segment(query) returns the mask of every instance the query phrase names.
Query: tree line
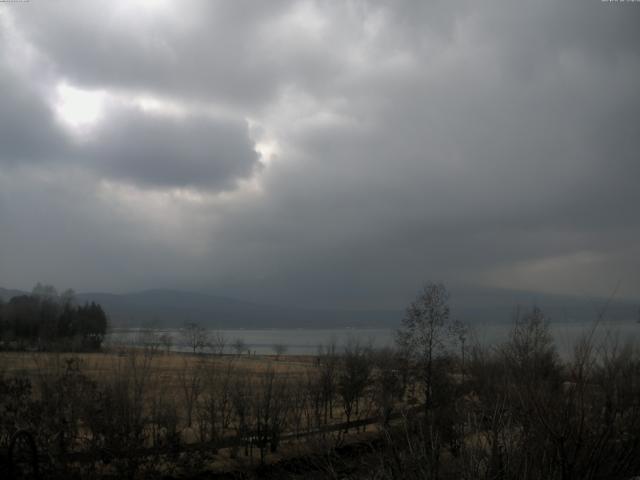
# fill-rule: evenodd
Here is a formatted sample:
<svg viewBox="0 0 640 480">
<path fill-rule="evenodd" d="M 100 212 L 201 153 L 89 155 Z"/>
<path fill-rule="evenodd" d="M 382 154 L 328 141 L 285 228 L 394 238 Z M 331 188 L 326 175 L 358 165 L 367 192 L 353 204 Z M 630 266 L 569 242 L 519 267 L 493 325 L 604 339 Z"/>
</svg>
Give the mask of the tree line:
<svg viewBox="0 0 640 480">
<path fill-rule="evenodd" d="M 48 350 L 53 349 L 74 351 L 99 349 L 104 339 L 108 324 L 108 318 L 102 307 L 94 302 L 76 305 L 74 291 L 67 290 L 59 294 L 54 287 L 38 283 L 30 294 L 15 296 L 5 303 L 0 298 L 0 345 L 6 349 L 33 349 Z"/>
</svg>

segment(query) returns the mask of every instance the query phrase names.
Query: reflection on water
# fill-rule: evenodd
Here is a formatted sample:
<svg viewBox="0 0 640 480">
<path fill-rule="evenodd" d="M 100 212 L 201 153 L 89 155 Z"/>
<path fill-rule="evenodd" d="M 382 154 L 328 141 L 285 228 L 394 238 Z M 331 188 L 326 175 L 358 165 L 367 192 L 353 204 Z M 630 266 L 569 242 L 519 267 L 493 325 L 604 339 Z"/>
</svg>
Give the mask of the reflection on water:
<svg viewBox="0 0 640 480">
<path fill-rule="evenodd" d="M 258 354 L 272 354 L 274 344 L 286 345 L 288 354 L 316 354 L 319 345 L 336 344 L 339 348 L 347 343 L 351 338 L 378 348 L 394 345 L 395 329 L 300 329 L 220 330 L 227 342 L 226 352 L 232 353 L 231 344 L 238 339 L 243 339 L 247 349 Z M 142 345 L 153 334 L 167 333 L 171 338 L 173 351 L 189 351 L 183 340 L 179 329 L 153 330 L 127 329 L 129 330 L 115 330 L 107 335 L 106 346 L 129 345 Z M 593 323 L 552 322 L 550 326 L 559 353 L 564 357 L 570 354 L 578 340 L 592 331 Z M 640 324 L 631 322 L 602 322 L 594 332 L 594 341 L 599 342 L 606 338 L 610 341 L 618 340 L 623 343 L 640 339 Z M 511 324 L 483 324 L 472 326 L 470 337 L 485 346 L 495 346 L 508 339 Z"/>
</svg>

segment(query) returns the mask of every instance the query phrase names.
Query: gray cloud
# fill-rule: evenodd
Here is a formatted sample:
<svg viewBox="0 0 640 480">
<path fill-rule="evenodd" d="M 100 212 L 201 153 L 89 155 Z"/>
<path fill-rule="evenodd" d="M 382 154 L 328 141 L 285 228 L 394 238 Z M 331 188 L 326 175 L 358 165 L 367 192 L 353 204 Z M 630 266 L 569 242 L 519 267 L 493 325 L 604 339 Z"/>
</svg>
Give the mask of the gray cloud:
<svg viewBox="0 0 640 480">
<path fill-rule="evenodd" d="M 204 117 L 174 118 L 167 116 L 153 116 L 135 109 L 120 109 L 116 112 L 109 112 L 107 121 L 93 132 L 93 140 L 78 148 L 77 154 L 81 159 L 96 162 L 95 168 L 113 178 L 119 178 L 143 185 L 166 187 L 185 187 L 192 186 L 215 190 L 232 188 L 238 179 L 250 175 L 253 169 L 257 167 L 258 156 L 250 139 L 247 125 L 239 121 L 215 120 Z"/>
<path fill-rule="evenodd" d="M 107 177 L 126 180 L 148 186 L 173 187 L 193 186 L 213 190 L 231 189 L 239 178 L 250 176 L 259 163 L 246 123 L 242 120 L 213 119 L 202 115 L 193 115 L 182 118 L 146 113 L 138 108 L 112 107 L 107 114 L 108 119 L 93 130 L 89 140 L 74 142 L 55 118 L 53 111 L 39 95 L 38 91 L 20 83 L 16 75 L 5 68 L 6 76 L 0 76 L 0 98 L 3 108 L 0 118 L 0 141 L 2 145 L 0 164 L 13 168 L 28 165 L 56 164 L 62 166 L 80 165 Z"/>
<path fill-rule="evenodd" d="M 87 188 L 66 184 L 63 197 L 84 204 L 70 223 L 32 241 L 35 252 L 52 236 L 56 258 L 69 259 L 78 251 L 92 260 L 82 273 L 67 272 L 56 263 L 56 272 L 75 287 L 136 288 L 168 285 L 212 290 L 254 299 L 321 305 L 398 306 L 426 279 L 544 289 L 553 291 L 606 293 L 621 279 L 625 295 L 639 296 L 640 283 L 637 245 L 640 166 L 640 97 L 636 89 L 640 78 L 640 9 L 632 4 L 545 1 L 522 5 L 511 2 L 369 2 L 283 2 L 263 4 L 191 2 L 180 10 L 132 15 L 117 2 L 106 2 L 101 9 L 82 5 L 75 10 L 35 4 L 11 12 L 16 27 L 47 61 L 55 76 L 81 88 L 98 88 L 119 95 L 143 94 L 171 100 L 193 110 L 181 120 L 128 107 L 109 108 L 87 142 L 73 144 L 53 125 L 42 98 L 8 94 L 14 113 L 33 125 L 27 136 L 0 132 L 21 161 L 31 158 L 43 170 L 4 175 L 5 184 L 43 182 L 52 169 L 81 171 Z M 22 233 L 40 221 L 25 206 L 45 199 L 14 186 L 11 197 L 1 196 L 0 219 Z M 261 169 L 253 142 L 277 142 L 277 155 Z M 66 214 L 62 192 L 47 183 L 53 219 Z M 100 238 L 77 239 L 78 225 L 101 218 Z M 0 283 L 11 284 L 24 255 L 4 265 Z M 4 251 L 18 248 L 19 236 L 0 237 Z M 146 245 L 144 232 L 152 229 L 164 240 Z M 191 199 L 175 196 L 174 188 L 193 190 Z M 23 281 L 39 281 L 38 268 L 33 267 Z M 202 112 L 208 109 L 223 112 L 215 118 Z M 8 90 L 30 88 L 13 82 Z M 171 204 L 167 217 L 157 213 Z M 3 108 L 0 123 L 9 121 Z"/>
<path fill-rule="evenodd" d="M 279 70 L 274 61 L 281 53 L 276 51 L 261 51 L 259 43 L 260 30 L 268 27 L 265 23 L 277 17 L 293 3 L 289 1 L 275 1 L 261 6 L 251 2 L 216 2 L 196 1 L 181 5 L 166 14 L 150 15 L 133 7 L 128 14 L 122 4 L 108 1 L 100 1 L 92 4 L 81 3 L 69 8 L 60 8 L 59 4 L 51 3 L 28 7 L 15 12 L 16 20 L 30 40 L 47 51 L 49 57 L 61 74 L 72 81 L 93 88 L 122 88 L 143 91 L 157 91 L 187 97 L 214 99 L 220 102 L 230 102 L 251 105 L 272 95 L 279 86 Z"/>
<path fill-rule="evenodd" d="M 58 131 L 52 112 L 47 105 L 38 95 L 38 91 L 28 85 L 23 84 L 18 76 L 4 65 L 0 55 L 0 103 L 1 107 L 0 120 L 0 166 L 17 166 L 24 162 L 31 163 L 40 163 L 50 160 L 51 152 L 63 153 L 68 146 L 66 141 Z"/>
</svg>

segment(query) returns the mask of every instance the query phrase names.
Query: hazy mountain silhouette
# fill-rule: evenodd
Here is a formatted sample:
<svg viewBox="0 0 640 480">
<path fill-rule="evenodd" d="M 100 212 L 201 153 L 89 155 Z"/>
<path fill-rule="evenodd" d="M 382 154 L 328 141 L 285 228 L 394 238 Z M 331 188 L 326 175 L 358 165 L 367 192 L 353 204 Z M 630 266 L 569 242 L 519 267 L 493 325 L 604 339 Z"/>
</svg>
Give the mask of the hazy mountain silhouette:
<svg viewBox="0 0 640 480">
<path fill-rule="evenodd" d="M 24 291 L 13 289 L 7 289 L 0 287 L 0 299 L 4 299 L 2 300 L 7 301 L 12 297 L 17 296 L 28 294 L 29 293 Z"/>
<path fill-rule="evenodd" d="M 605 319 L 614 321 L 637 320 L 640 300 L 625 299 L 614 297 L 607 298 L 585 295 L 567 295 L 515 290 L 484 287 L 453 287 L 451 298 L 452 314 L 464 321 L 472 323 L 485 323 L 508 322 L 513 321 L 516 311 L 538 306 L 552 322 L 592 322 L 601 314 Z"/>
<path fill-rule="evenodd" d="M 160 327 L 175 327 L 187 322 L 197 322 L 212 328 L 281 328 L 398 327 L 404 313 L 404 307 L 393 310 L 366 310 L 310 309 L 295 307 L 257 304 L 231 298 L 196 292 L 157 289 L 124 294 L 114 294 L 97 292 L 81 293 L 76 296 L 78 304 L 93 301 L 102 305 L 109 317 L 113 326 L 131 326 L 154 325 Z M 528 308 L 534 305 L 539 306 L 552 321 L 592 322 L 607 303 L 607 299 L 594 297 L 562 295 L 479 287 L 453 287 L 451 291 L 451 304 L 453 317 L 469 323 L 504 323 L 512 321 L 516 307 Z M 639 302 L 621 299 L 613 299 L 606 308 L 606 318 L 613 320 L 637 320 Z M 0 295 L 5 301 L 13 296 L 28 293 L 0 288 Z"/>
<path fill-rule="evenodd" d="M 118 295 L 99 293 L 84 293 L 77 296 L 78 301 L 94 301 L 100 303 L 108 313 L 114 325 L 130 325 L 153 324 L 164 326 L 178 326 L 188 321 L 219 328 L 271 328 L 275 327 L 326 328 L 341 326 L 386 326 L 398 321 L 398 312 L 388 311 L 357 311 L 306 309 L 293 307 L 264 305 L 260 305 L 235 299 L 201 293 L 169 290 L 149 290 L 140 292 Z"/>
</svg>

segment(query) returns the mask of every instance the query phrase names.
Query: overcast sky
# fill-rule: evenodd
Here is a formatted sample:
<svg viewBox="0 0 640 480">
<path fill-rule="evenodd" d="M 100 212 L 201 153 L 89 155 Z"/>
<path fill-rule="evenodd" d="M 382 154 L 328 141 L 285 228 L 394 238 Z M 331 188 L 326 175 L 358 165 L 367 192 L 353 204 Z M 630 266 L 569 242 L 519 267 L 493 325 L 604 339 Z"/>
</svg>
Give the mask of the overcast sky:
<svg viewBox="0 0 640 480">
<path fill-rule="evenodd" d="M 122 292 L 150 288 L 194 289 L 254 300 L 314 306 L 397 307 L 413 296 L 424 280 L 580 294 L 608 294 L 619 281 L 622 296 L 640 296 L 640 3 L 611 3 L 598 0 L 476 1 L 294 1 L 32 0 L 27 3 L 0 3 L 0 286 L 29 289 L 39 281 L 80 290 Z"/>
</svg>

